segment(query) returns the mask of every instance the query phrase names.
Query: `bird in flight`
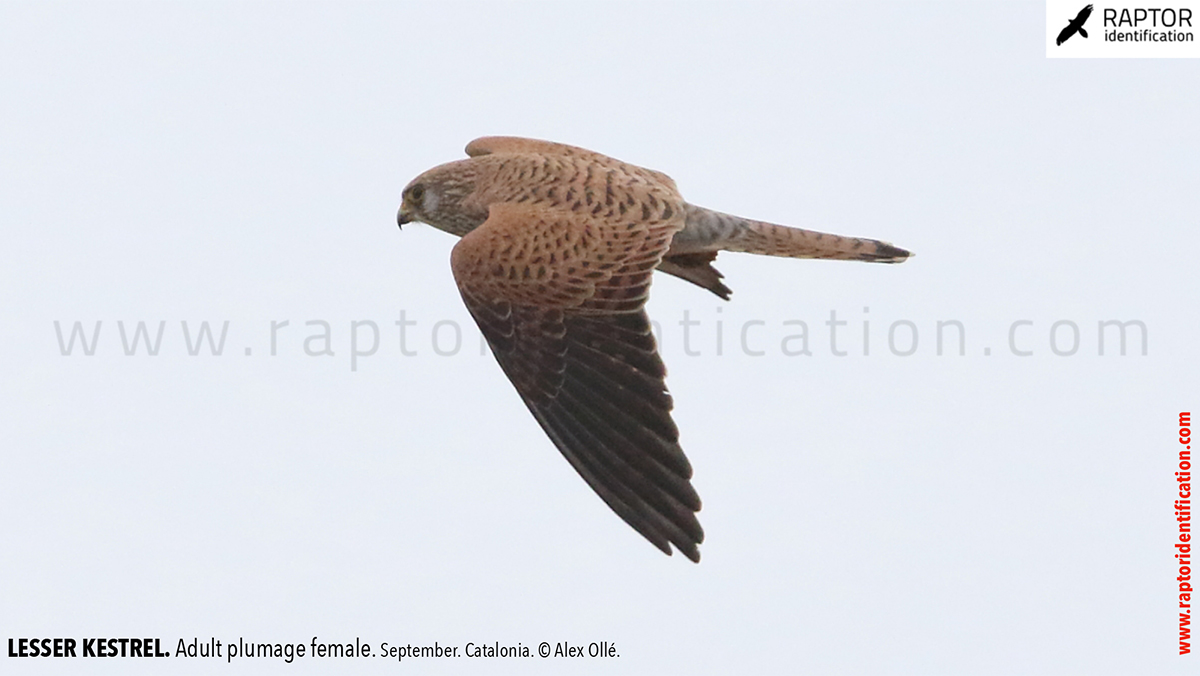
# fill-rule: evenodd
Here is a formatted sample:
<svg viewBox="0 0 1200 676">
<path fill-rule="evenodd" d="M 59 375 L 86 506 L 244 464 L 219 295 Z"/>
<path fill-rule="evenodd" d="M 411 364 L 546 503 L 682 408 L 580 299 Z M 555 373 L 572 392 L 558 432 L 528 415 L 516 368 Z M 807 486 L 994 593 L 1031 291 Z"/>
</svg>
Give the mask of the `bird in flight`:
<svg viewBox="0 0 1200 676">
<path fill-rule="evenodd" d="M 881 241 L 825 234 L 728 215 L 684 202 L 671 177 L 588 150 L 552 142 L 512 137 L 484 137 L 467 144 L 468 158 L 437 166 L 419 175 L 404 188 L 397 223 L 423 222 L 461 238 L 451 253 L 451 268 L 462 297 L 499 364 L 551 441 L 594 491 L 635 530 L 669 556 L 673 546 L 696 563 L 704 534 L 696 515 L 702 504 L 691 483 L 692 468 L 679 443 L 679 432 L 670 414 L 673 404 L 664 384 L 665 370 L 644 308 L 655 269 L 682 278 L 728 300 L 730 291 L 712 264 L 720 250 L 777 256 L 898 263 L 912 254 Z"/>
<path fill-rule="evenodd" d="M 1085 38 L 1088 38 L 1088 33 L 1083 27 L 1093 10 L 1093 5 L 1088 3 L 1066 27 L 1061 30 L 1056 40 L 1056 44 L 1061 45 L 1077 32 Z"/>
</svg>

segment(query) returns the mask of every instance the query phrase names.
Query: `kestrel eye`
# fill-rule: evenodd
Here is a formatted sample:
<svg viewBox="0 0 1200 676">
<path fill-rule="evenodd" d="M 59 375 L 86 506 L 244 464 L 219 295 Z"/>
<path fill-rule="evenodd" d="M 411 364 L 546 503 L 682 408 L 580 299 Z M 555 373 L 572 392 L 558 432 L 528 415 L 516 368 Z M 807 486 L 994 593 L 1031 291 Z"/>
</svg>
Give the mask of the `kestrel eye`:
<svg viewBox="0 0 1200 676">
<path fill-rule="evenodd" d="M 410 188 L 410 195 L 413 200 L 420 202 L 423 198 L 425 193 L 425 189 L 423 185 L 419 184 Z"/>
</svg>

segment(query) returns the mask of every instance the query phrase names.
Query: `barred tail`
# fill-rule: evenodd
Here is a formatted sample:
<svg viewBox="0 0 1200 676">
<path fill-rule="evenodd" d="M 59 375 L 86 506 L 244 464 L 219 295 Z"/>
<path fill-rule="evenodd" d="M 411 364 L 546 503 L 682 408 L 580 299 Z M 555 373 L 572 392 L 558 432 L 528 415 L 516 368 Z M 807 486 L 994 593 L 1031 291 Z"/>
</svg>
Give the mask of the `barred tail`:
<svg viewBox="0 0 1200 676">
<path fill-rule="evenodd" d="M 675 235 L 668 256 L 680 254 L 716 251 L 731 251 L 785 257 L 867 261 L 889 263 L 902 262 L 913 254 L 883 241 L 835 235 L 747 219 L 687 204 L 685 228 Z"/>
<path fill-rule="evenodd" d="M 721 280 L 723 276 L 712 264 L 720 250 L 786 257 L 853 260 L 889 263 L 902 262 L 913 254 L 883 241 L 834 235 L 747 219 L 687 204 L 685 210 L 685 227 L 676 233 L 658 269 L 704 288 L 724 299 L 729 300 L 731 291 Z"/>
</svg>

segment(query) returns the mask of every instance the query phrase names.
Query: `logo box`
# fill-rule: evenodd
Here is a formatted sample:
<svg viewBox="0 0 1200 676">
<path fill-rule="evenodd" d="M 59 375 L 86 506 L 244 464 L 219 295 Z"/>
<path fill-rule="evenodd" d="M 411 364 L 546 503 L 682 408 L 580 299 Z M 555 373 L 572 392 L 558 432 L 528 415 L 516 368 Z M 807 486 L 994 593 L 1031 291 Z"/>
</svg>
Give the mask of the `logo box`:
<svg viewBox="0 0 1200 676">
<path fill-rule="evenodd" d="M 1135 0 L 1127 2 L 1087 2 L 1079 0 L 1046 0 L 1046 57 L 1051 58 L 1200 58 L 1200 1 L 1179 2 L 1172 0 Z"/>
</svg>

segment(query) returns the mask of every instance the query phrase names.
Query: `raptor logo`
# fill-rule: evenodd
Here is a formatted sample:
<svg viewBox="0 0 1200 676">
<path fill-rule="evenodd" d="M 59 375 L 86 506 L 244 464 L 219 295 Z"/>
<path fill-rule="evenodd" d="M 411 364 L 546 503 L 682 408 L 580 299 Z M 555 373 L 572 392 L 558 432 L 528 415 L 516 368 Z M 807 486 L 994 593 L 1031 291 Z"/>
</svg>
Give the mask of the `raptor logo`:
<svg viewBox="0 0 1200 676">
<path fill-rule="evenodd" d="M 1088 33 L 1083 27 L 1093 10 L 1093 5 L 1089 4 L 1082 9 L 1057 36 L 1056 44 L 1060 46 L 1077 32 L 1085 38 L 1088 38 Z"/>
</svg>

